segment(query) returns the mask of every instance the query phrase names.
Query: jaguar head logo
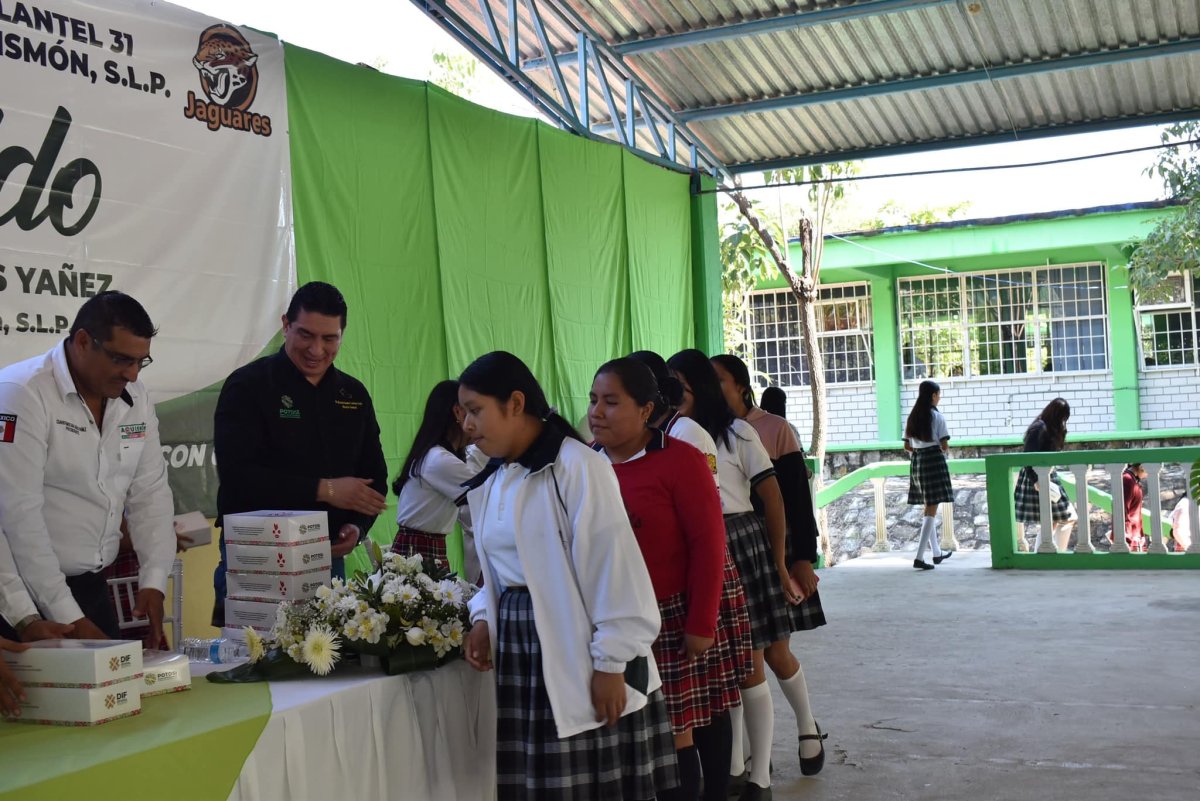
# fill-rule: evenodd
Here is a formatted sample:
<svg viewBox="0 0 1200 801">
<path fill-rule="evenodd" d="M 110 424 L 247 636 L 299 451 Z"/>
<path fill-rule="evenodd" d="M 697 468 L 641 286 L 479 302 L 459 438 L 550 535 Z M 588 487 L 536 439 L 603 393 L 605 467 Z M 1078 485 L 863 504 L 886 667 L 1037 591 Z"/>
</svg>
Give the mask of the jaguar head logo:
<svg viewBox="0 0 1200 801">
<path fill-rule="evenodd" d="M 257 91 L 259 76 L 256 64 L 259 56 L 253 52 L 250 44 L 239 30 L 232 26 L 224 24 L 215 24 L 201 33 L 193 64 L 198 71 L 202 89 L 211 102 L 226 108 L 245 111 L 252 105 Z"/>
</svg>

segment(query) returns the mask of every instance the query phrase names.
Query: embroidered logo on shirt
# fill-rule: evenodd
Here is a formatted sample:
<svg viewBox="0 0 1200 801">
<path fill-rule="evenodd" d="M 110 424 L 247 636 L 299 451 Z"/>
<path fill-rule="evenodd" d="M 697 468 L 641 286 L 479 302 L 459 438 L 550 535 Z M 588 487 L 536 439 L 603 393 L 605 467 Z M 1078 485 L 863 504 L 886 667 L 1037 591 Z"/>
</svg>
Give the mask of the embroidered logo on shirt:
<svg viewBox="0 0 1200 801">
<path fill-rule="evenodd" d="M 718 467 L 717 456 L 714 454 L 706 454 L 708 465 L 711 473 L 714 475 L 718 475 Z"/>
<path fill-rule="evenodd" d="M 282 419 L 300 419 L 301 415 L 300 410 L 295 408 L 293 399 L 288 395 L 284 394 L 279 398 L 282 406 L 279 410 L 279 417 Z"/>
<path fill-rule="evenodd" d="M 0 414 L 0 442 L 11 443 L 15 440 L 17 416 L 8 414 Z"/>
<path fill-rule="evenodd" d="M 120 439 L 125 440 L 140 439 L 144 439 L 146 435 L 146 424 L 142 423 L 122 425 L 119 427 L 120 433 Z"/>
<path fill-rule="evenodd" d="M 78 435 L 84 433 L 87 429 L 86 425 L 81 425 L 73 422 L 61 419 L 56 419 L 55 424 L 63 427 L 63 428 L 71 433 Z"/>
</svg>

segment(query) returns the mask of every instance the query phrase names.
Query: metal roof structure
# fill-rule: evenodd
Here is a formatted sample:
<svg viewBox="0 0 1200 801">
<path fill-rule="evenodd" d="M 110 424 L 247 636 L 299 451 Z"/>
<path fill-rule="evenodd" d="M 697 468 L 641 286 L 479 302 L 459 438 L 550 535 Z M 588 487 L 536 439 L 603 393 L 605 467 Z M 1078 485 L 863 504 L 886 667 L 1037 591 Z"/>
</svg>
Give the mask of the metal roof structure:
<svg viewBox="0 0 1200 801">
<path fill-rule="evenodd" d="M 733 0 L 411 0 L 560 125 L 583 135 L 616 140 L 659 162 L 724 174 L 1200 118 L 1200 0 Z"/>
</svg>

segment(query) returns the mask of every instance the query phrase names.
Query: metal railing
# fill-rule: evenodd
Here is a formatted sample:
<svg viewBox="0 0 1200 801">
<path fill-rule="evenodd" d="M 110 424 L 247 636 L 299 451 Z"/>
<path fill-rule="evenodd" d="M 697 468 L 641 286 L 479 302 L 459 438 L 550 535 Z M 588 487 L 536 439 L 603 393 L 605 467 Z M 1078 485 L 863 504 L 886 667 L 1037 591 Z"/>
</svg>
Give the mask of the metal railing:
<svg viewBox="0 0 1200 801">
<path fill-rule="evenodd" d="M 1179 539 L 1191 542 L 1186 553 L 1168 553 L 1165 543 L 1171 527 L 1164 521 L 1160 501 L 1160 474 L 1163 464 L 1183 464 L 1185 476 L 1191 476 L 1200 457 L 1200 446 L 1140 448 L 1034 453 L 998 454 L 984 457 L 992 563 L 994 568 L 1063 569 L 1200 569 L 1200 517 L 1194 497 L 1186 491 L 1190 536 Z M 1051 536 L 1042 536 L 1037 550 L 1023 552 L 1020 546 L 1026 541 L 1014 515 L 1015 474 L 1027 465 L 1037 473 L 1039 487 L 1049 487 L 1051 468 L 1064 468 L 1057 471 L 1077 512 L 1075 549 L 1061 552 Z M 1142 514 L 1149 543 L 1145 552 L 1131 552 L 1124 535 L 1125 507 L 1122 474 L 1126 464 L 1141 463 L 1147 472 L 1146 508 Z M 1113 524 L 1112 544 L 1108 551 L 1097 550 L 1091 542 L 1090 510 L 1095 506 L 1110 513 Z M 1041 532 L 1050 532 L 1053 527 L 1050 492 L 1038 493 Z M 1089 472 L 1096 467 L 1108 473 L 1111 490 L 1108 494 L 1089 484 Z"/>
</svg>

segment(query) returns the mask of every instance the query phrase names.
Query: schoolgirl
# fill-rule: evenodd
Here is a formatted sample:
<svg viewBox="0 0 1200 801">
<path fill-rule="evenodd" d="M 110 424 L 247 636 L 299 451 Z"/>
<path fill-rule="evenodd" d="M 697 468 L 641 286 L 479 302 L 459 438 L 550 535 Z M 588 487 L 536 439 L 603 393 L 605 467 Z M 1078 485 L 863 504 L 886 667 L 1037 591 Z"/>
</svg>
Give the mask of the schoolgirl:
<svg viewBox="0 0 1200 801">
<path fill-rule="evenodd" d="M 428 396 L 422 421 L 392 489 L 397 498 L 397 531 L 391 551 L 408 556 L 419 552 L 428 561 L 446 561 L 445 540 L 459 518 L 467 516 L 464 483 L 479 471 L 465 462 L 464 451 L 468 439 L 461 426 L 462 411 L 458 404 L 458 381 L 446 380 L 435 385 Z"/>
<path fill-rule="evenodd" d="M 710 656 L 734 671 L 730 678 L 738 685 L 754 673 L 750 621 L 740 574 L 727 545 L 724 549 L 723 583 L 718 616 L 717 637 Z M 719 488 L 716 445 L 712 437 L 694 420 L 680 414 L 677 408 L 683 400 L 683 385 L 670 372 L 661 356 L 651 351 L 637 351 L 628 357 L 646 366 L 652 374 L 658 389 L 650 419 L 652 427 L 694 447 L 703 455 L 715 487 Z M 725 712 L 712 714 L 710 725 L 694 728 L 693 736 L 703 772 L 705 801 L 725 801 L 730 781 L 729 767 L 735 747 L 740 755 L 742 748 L 741 702 L 739 697 Z M 735 732 L 731 718 L 735 714 L 739 721 Z"/>
<path fill-rule="evenodd" d="M 764 657 L 792 702 L 790 678 L 803 681 L 798 662 L 787 647 L 792 625 L 790 606 L 800 603 L 802 593 L 790 575 L 786 563 L 786 524 L 782 498 L 770 459 L 751 425 L 735 417 L 723 397 L 714 369 L 705 354 L 693 349 L 680 352 L 668 360 L 668 366 L 684 386 L 684 398 L 679 411 L 699 423 L 717 442 L 720 486 L 728 546 L 741 576 L 751 620 L 754 672 L 742 685 L 743 716 L 752 754 L 760 755 L 752 761 L 742 796 L 744 800 L 770 797 L 770 755 L 774 728 L 774 712 L 769 691 L 765 683 Z M 763 501 L 766 523 L 752 510 L 751 492 Z M 742 770 L 736 735 L 731 771 L 737 775 Z M 807 773 L 819 771 L 820 766 L 802 759 L 801 765 Z M 738 729 L 737 712 L 733 713 L 735 733 Z M 823 747 L 817 760 L 823 761 Z"/>
<path fill-rule="evenodd" d="M 581 442 L 573 428 L 549 406 L 539 384 L 521 359 L 499 350 L 478 358 L 460 376 L 459 400 L 465 412 L 464 430 L 492 460 L 469 484 L 468 498 L 485 586 L 470 602 L 472 627 L 464 646 L 467 662 L 480 671 L 495 668 L 497 689 L 497 797 L 503 801 L 522 799 L 651 799 L 678 784 L 677 763 L 659 675 L 650 649 L 662 626 L 653 587 L 624 509 L 616 477 L 608 461 Z"/>
<path fill-rule="evenodd" d="M 1067 432 L 1067 422 L 1070 416 L 1070 406 L 1066 400 L 1060 397 L 1050 401 L 1028 427 L 1024 435 L 1023 452 L 1057 452 L 1063 449 Z M 1020 528 L 1035 523 L 1040 525 L 1033 550 L 1040 550 L 1044 539 L 1040 524 L 1040 488 L 1036 471 L 1030 465 L 1022 468 L 1017 478 L 1014 491 L 1014 512 Z M 1049 473 L 1049 488 L 1053 542 L 1058 551 L 1066 551 L 1071 533 L 1078 516 L 1053 468 Z M 1025 538 L 1023 530 L 1018 536 L 1023 547 Z"/>
<path fill-rule="evenodd" d="M 940 385 L 927 379 L 920 384 L 917 398 L 906 422 L 904 448 L 911 456 L 908 504 L 925 507 L 916 556 L 913 565 L 914 569 L 930 570 L 952 555 L 954 551 L 942 551 L 936 532 L 936 511 L 941 503 L 953 503 L 954 496 L 946 457 L 950 436 L 944 415 L 936 408 L 941 396 Z M 932 564 L 926 561 L 925 553 L 932 550 Z"/>
</svg>

